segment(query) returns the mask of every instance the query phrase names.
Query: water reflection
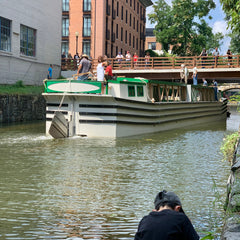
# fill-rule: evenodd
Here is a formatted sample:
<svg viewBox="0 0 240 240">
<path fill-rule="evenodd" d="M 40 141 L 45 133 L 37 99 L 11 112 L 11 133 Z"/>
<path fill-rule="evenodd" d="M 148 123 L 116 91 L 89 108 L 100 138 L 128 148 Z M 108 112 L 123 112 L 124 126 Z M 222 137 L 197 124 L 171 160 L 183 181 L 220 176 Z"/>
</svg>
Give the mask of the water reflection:
<svg viewBox="0 0 240 240">
<path fill-rule="evenodd" d="M 77 237 L 85 239 L 133 239 L 139 220 L 153 208 L 153 199 L 158 191 L 164 189 L 173 190 L 181 197 L 184 208 L 199 232 L 212 229 L 212 217 L 221 216 L 223 210 L 211 211 L 212 203 L 215 198 L 212 188 L 216 182 L 220 194 L 225 197 L 226 183 L 229 172 L 229 164 L 221 161 L 222 157 L 219 150 L 223 138 L 226 133 L 226 125 L 220 122 L 207 125 L 155 134 L 121 139 L 101 139 L 75 138 L 60 140 L 55 140 L 44 136 L 44 123 L 7 126 L 0 128 L 1 147 L 0 165 L 0 239 L 64 239 L 72 237 Z"/>
</svg>

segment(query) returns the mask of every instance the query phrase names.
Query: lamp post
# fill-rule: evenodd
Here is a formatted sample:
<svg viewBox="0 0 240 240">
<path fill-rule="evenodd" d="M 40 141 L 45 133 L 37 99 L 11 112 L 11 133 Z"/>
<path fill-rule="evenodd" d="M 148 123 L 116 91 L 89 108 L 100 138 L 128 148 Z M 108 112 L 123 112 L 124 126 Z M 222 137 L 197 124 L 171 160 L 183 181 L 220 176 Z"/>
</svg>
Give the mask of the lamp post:
<svg viewBox="0 0 240 240">
<path fill-rule="evenodd" d="M 78 40 L 79 32 L 76 31 L 75 33 L 76 39 L 76 55 L 78 51 Z"/>
</svg>

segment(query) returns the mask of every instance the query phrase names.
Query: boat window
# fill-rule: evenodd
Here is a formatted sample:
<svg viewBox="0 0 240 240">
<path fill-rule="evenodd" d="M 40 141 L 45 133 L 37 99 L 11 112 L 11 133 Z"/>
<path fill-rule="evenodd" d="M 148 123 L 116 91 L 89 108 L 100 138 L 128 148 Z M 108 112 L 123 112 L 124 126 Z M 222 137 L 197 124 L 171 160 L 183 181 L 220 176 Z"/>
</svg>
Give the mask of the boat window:
<svg viewBox="0 0 240 240">
<path fill-rule="evenodd" d="M 143 87 L 144 86 L 137 86 L 137 96 L 139 97 L 143 97 L 144 96 Z"/>
<path fill-rule="evenodd" d="M 130 97 L 134 97 L 135 95 L 135 86 L 128 86 L 128 96 Z"/>
</svg>

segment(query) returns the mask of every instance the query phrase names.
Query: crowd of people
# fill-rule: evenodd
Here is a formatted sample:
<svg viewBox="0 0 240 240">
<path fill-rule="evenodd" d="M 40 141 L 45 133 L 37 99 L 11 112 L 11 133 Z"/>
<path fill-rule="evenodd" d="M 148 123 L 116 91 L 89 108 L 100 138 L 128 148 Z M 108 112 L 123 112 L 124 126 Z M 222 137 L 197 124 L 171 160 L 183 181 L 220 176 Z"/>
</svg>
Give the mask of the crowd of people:
<svg viewBox="0 0 240 240">
<path fill-rule="evenodd" d="M 105 56 L 99 56 L 97 60 L 97 64 L 95 78 L 96 76 L 97 81 L 103 81 L 108 80 L 113 78 L 112 67 L 112 63 L 117 64 L 118 67 L 121 68 L 124 61 L 124 67 L 132 67 L 136 68 L 139 64 L 139 57 L 136 52 L 132 56 L 129 50 L 124 56 L 120 51 L 115 58 L 116 62 L 112 59 L 110 62 L 105 54 Z M 92 58 L 87 56 L 86 53 L 80 56 L 77 52 L 72 59 L 71 53 L 66 57 L 65 52 L 62 55 L 62 65 L 67 62 L 72 62 L 74 61 L 77 65 L 78 71 L 77 69 L 78 80 L 83 80 L 87 78 L 90 74 L 94 75 L 92 69 Z M 216 47 L 213 52 L 211 56 L 209 56 L 205 48 L 204 48 L 199 56 L 201 63 L 200 67 L 205 68 L 207 65 L 212 64 L 212 68 L 218 66 L 220 53 L 219 52 L 218 47 Z M 186 84 L 188 83 L 189 75 L 189 71 L 186 65 L 182 63 L 180 73 L 180 81 Z M 192 81 L 193 85 L 198 85 L 198 73 L 197 64 L 195 60 L 194 62 L 192 72 Z M 151 58 L 149 52 L 146 52 L 144 59 L 144 64 L 145 68 L 149 68 L 151 65 Z M 232 61 L 232 53 L 229 48 L 226 54 L 228 61 L 228 66 L 233 68 Z M 211 83 L 214 87 L 215 93 L 215 98 L 217 101 L 217 83 L 215 80 Z M 48 78 L 52 78 L 52 65 L 48 70 Z M 202 78 L 202 82 L 203 86 L 207 86 L 209 84 L 205 78 Z M 143 62 L 141 60 L 141 66 L 143 66 Z"/>
</svg>

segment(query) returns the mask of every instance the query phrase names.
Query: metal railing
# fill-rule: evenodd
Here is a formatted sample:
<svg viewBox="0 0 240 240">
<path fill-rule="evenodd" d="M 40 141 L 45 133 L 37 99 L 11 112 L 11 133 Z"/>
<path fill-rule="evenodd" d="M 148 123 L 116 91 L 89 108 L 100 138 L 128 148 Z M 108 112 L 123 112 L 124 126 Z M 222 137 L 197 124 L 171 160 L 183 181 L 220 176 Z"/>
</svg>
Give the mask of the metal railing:
<svg viewBox="0 0 240 240">
<path fill-rule="evenodd" d="M 184 57 L 149 57 L 151 58 L 139 57 L 135 61 L 133 57 L 131 60 L 111 58 L 108 58 L 108 61 L 111 63 L 113 70 L 141 69 L 180 69 L 182 64 L 183 64 L 190 69 L 194 67 L 195 64 L 197 68 L 236 68 L 240 67 L 240 55 L 232 55 L 232 59 L 229 59 L 228 56 L 222 56 L 216 57 L 212 56 L 198 57 L 200 56 Z M 62 59 L 62 70 L 75 70 L 78 68 L 79 60 L 71 59 Z M 96 69 L 97 63 L 97 59 L 92 59 L 92 66 L 93 70 Z"/>
</svg>

